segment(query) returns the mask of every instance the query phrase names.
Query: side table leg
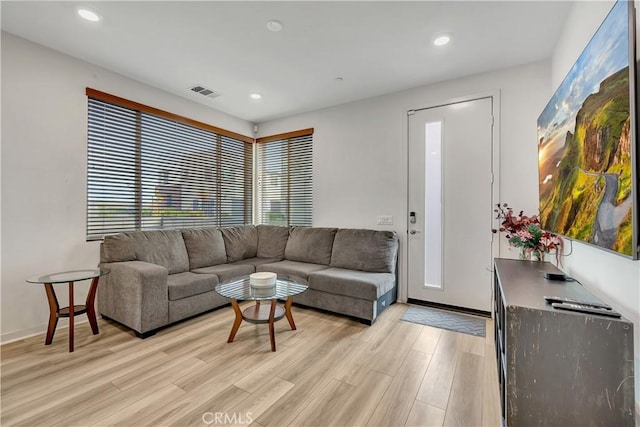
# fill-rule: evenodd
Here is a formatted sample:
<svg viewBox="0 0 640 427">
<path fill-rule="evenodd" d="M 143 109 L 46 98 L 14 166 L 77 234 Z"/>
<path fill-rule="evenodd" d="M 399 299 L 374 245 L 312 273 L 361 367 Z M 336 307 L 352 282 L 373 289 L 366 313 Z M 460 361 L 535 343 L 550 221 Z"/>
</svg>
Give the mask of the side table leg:
<svg viewBox="0 0 640 427">
<path fill-rule="evenodd" d="M 69 281 L 69 352 L 74 352 L 74 292 L 73 288 L 74 283 Z"/>
<path fill-rule="evenodd" d="M 100 332 L 99 331 L 96 317 L 95 306 L 95 299 L 98 285 L 99 281 L 99 277 L 94 277 L 92 281 L 89 292 L 87 296 L 86 303 L 87 315 L 93 334 L 96 335 Z"/>
<path fill-rule="evenodd" d="M 272 299 L 271 302 L 270 312 L 268 321 L 269 327 L 269 331 L 271 344 L 271 348 L 272 352 L 276 351 L 275 335 L 274 322 L 274 317 L 275 311 L 277 304 L 277 299 Z"/>
<path fill-rule="evenodd" d="M 292 297 L 288 297 L 285 303 L 285 314 L 292 330 L 296 330 L 296 327 L 293 318 L 291 310 L 293 299 Z"/>
<path fill-rule="evenodd" d="M 45 286 L 45 290 L 46 292 L 50 310 L 49 320 L 45 342 L 45 345 L 50 345 L 52 342 L 57 324 L 58 320 L 58 316 L 59 306 L 52 284 L 48 283 Z"/>
<path fill-rule="evenodd" d="M 235 318 L 229 337 L 227 342 L 229 343 L 233 342 L 233 341 L 242 321 L 242 313 L 240 309 L 236 299 L 231 299 L 231 303 L 235 313 Z"/>
</svg>

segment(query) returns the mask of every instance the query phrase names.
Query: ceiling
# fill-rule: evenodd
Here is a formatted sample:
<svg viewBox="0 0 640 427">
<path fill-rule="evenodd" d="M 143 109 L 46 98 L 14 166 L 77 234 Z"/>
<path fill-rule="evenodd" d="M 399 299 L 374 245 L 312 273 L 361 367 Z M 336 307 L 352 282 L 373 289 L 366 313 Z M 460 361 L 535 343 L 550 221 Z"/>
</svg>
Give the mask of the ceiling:
<svg viewBox="0 0 640 427">
<path fill-rule="evenodd" d="M 550 58 L 572 3 L 548 1 L 416 1 L 406 2 L 358 1 L 354 2 L 270 1 L 246 2 L 197 1 L 33 2 L 1 1 L 1 22 L 3 30 L 202 104 L 255 123 L 352 101 L 511 66 Z M 96 23 L 83 20 L 75 13 L 79 5 L 89 6 L 103 17 Z M 452 33 L 451 44 L 439 48 L 431 44 L 433 35 L 440 32 Z M 190 87 L 197 84 L 212 89 L 220 95 L 212 99 L 191 92 Z M 265 27 L 269 20 L 278 20 L 285 26 L 281 32 L 271 32 Z M 249 98 L 250 92 L 260 92 L 264 97 L 257 101 Z"/>
</svg>

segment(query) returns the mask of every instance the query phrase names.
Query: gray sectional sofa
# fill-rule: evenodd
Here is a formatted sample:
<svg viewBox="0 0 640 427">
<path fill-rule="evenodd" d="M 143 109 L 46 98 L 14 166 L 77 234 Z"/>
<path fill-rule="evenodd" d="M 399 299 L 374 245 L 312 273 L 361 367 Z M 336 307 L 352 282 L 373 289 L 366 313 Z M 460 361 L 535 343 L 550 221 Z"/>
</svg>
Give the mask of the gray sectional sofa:
<svg viewBox="0 0 640 427">
<path fill-rule="evenodd" d="M 300 277 L 308 282 L 309 290 L 295 297 L 294 303 L 355 317 L 370 325 L 382 311 L 396 300 L 398 239 L 395 232 L 370 230 L 302 227 L 284 227 L 260 225 L 235 227 L 131 232 L 105 237 L 101 247 L 101 267 L 110 269 L 112 273 L 102 278 L 98 291 L 98 310 L 103 317 L 114 320 L 132 329 L 141 337 L 151 335 L 159 328 L 178 321 L 229 304 L 229 300 L 218 295 L 214 289 L 218 283 L 258 271 L 267 271 Z"/>
</svg>

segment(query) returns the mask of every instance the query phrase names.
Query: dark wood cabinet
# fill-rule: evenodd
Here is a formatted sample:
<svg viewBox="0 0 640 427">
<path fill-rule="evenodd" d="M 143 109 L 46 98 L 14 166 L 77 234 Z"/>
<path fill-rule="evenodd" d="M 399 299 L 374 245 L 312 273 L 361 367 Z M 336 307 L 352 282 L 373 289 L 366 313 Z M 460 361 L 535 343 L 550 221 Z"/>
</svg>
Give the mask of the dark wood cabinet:
<svg viewBox="0 0 640 427">
<path fill-rule="evenodd" d="M 514 427 L 534 426 L 634 426 L 634 369 L 633 324 L 626 319 L 557 310 L 545 301 L 544 296 L 568 297 L 594 302 L 602 302 L 576 282 L 549 281 L 543 277 L 545 271 L 560 273 L 551 263 L 500 259 L 495 259 L 494 318 L 498 375 L 502 408 L 503 424 Z"/>
</svg>

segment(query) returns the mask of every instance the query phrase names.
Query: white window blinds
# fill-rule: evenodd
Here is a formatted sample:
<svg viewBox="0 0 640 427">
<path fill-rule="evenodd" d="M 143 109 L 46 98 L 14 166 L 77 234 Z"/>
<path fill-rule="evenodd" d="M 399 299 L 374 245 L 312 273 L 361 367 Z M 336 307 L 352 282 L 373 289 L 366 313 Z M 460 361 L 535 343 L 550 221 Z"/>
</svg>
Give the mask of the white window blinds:
<svg viewBox="0 0 640 427">
<path fill-rule="evenodd" d="M 199 127 L 196 122 L 166 113 L 162 116 L 104 100 L 104 96 L 92 97 L 88 88 L 88 141 L 87 240 L 99 239 L 106 234 L 137 230 L 251 224 L 252 220 L 252 172 L 253 156 L 252 139 L 206 125 Z"/>
<path fill-rule="evenodd" d="M 313 144 L 313 128 L 299 131 L 258 139 L 257 152 L 257 217 L 258 223 L 263 224 L 291 226 L 312 226 L 313 176 L 312 160 Z"/>
</svg>

